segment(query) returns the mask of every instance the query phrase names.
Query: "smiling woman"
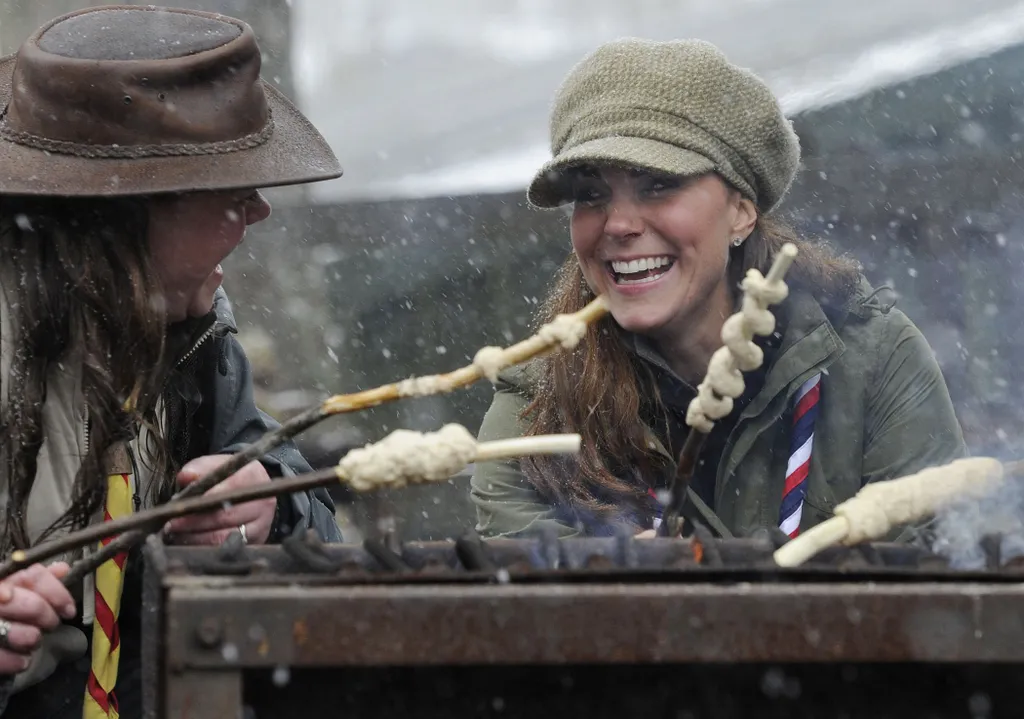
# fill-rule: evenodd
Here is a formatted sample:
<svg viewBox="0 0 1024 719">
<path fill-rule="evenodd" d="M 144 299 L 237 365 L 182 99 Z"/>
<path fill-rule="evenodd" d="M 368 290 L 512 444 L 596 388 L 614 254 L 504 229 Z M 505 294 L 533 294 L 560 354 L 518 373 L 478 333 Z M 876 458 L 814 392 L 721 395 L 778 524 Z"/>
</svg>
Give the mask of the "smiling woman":
<svg viewBox="0 0 1024 719">
<path fill-rule="evenodd" d="M 292 104 L 260 79 L 261 53 L 249 25 L 223 15 L 147 6 L 108 6 L 72 13 L 48 23 L 29 38 L 14 57 L 0 58 L 0 457 L 0 552 L 26 548 L 74 529 L 162 502 L 277 425 L 255 407 L 249 362 L 234 336 L 235 326 L 219 265 L 240 243 L 248 226 L 268 218 L 271 208 L 255 188 L 332 179 L 342 173 L 330 148 Z M 140 716 L 141 558 L 135 552 L 116 555 L 83 583 L 64 588 L 67 564 L 34 565 L 0 582 L 0 712 L 13 718 Z M 275 542 L 296 527 L 315 529 L 325 541 L 340 541 L 329 494 L 318 491 L 247 503 L 176 521 L 164 529 L 168 542 L 217 545 L 237 531 L 249 543 Z M 236 472 L 213 491 L 271 482 L 273 478 L 310 470 L 294 446 L 288 443 Z"/>
<path fill-rule="evenodd" d="M 740 281 L 751 267 L 765 274 L 786 241 L 800 249 L 787 275 L 790 296 L 776 308 L 776 332 L 758 341 L 765 358 L 761 368 L 744 374 L 745 390 L 730 415 L 715 423 L 698 460 L 684 513 L 723 536 L 746 535 L 766 527 L 793 536 L 828 517 L 834 504 L 853 496 L 865 483 L 899 477 L 961 456 L 966 450 L 945 384 L 927 342 L 909 319 L 861 276 L 856 265 L 802 238 L 771 216 L 794 180 L 800 157 L 799 141 L 768 87 L 754 75 L 731 64 L 715 47 L 700 41 L 657 42 L 631 39 L 606 44 L 576 66 L 558 91 L 551 120 L 552 158 L 537 174 L 528 190 L 531 204 L 548 209 L 571 203 L 571 249 L 539 320 L 577 310 L 599 293 L 607 297 L 611 316 L 591 330 L 575 352 L 545 358 L 500 376 L 496 395 L 480 429 L 480 440 L 571 431 L 583 436 L 583 451 L 576 457 L 478 464 L 471 485 L 482 533 L 518 536 L 547 529 L 561 535 L 610 533 L 620 526 L 645 534 L 660 521 L 660 491 L 668 486 L 686 434 L 685 411 L 721 340 L 723 323 L 736 310 Z"/>
</svg>

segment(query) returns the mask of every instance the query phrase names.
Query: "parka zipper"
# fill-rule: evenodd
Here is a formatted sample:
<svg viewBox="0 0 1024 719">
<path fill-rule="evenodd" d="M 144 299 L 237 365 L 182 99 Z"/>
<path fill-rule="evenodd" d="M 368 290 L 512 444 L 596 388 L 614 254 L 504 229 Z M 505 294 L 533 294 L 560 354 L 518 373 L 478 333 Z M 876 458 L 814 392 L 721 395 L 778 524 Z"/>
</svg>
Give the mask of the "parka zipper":
<svg viewBox="0 0 1024 719">
<path fill-rule="evenodd" d="M 214 322 L 196 341 L 188 352 L 180 358 L 176 364 L 178 368 L 187 360 L 192 357 L 199 348 L 204 343 L 213 335 L 216 329 L 216 322 Z"/>
<path fill-rule="evenodd" d="M 190 350 L 177 361 L 175 366 L 179 367 L 194 354 L 200 347 L 204 343 L 214 334 L 216 327 L 215 321 L 193 344 Z M 84 405 L 84 418 L 83 457 L 87 455 L 89 451 L 90 441 L 90 427 L 88 406 Z"/>
</svg>

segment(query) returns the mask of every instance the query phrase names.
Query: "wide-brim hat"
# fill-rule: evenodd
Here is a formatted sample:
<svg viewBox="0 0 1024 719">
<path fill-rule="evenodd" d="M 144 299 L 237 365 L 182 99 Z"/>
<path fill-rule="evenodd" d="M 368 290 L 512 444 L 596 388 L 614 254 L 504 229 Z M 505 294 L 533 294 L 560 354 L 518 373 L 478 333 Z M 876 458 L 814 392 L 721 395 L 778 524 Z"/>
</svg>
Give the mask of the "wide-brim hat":
<svg viewBox="0 0 1024 719">
<path fill-rule="evenodd" d="M 36 31 L 13 56 L 0 58 L 0 194 L 74 196 L 120 196 L 281 186 L 333 179 L 343 174 L 340 164 L 324 138 L 286 97 L 259 77 L 261 54 L 250 25 L 223 15 L 183 9 L 117 5 L 91 8 L 61 16 Z"/>
</svg>

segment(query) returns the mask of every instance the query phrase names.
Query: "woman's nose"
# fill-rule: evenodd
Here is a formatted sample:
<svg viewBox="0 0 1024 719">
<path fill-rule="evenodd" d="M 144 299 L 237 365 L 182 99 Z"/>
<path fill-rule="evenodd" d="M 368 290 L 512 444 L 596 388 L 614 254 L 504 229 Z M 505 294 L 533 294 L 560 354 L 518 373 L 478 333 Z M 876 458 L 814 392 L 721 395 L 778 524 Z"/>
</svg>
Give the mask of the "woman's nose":
<svg viewBox="0 0 1024 719">
<path fill-rule="evenodd" d="M 271 205 L 260 192 L 256 192 L 252 198 L 246 201 L 245 215 L 246 225 L 251 225 L 262 221 L 266 219 L 271 215 L 272 209 Z"/>
<path fill-rule="evenodd" d="M 606 214 L 604 232 L 608 237 L 618 240 L 630 238 L 642 234 L 644 225 L 640 211 L 637 203 L 628 198 L 618 197 L 611 199 L 606 206 Z"/>
</svg>

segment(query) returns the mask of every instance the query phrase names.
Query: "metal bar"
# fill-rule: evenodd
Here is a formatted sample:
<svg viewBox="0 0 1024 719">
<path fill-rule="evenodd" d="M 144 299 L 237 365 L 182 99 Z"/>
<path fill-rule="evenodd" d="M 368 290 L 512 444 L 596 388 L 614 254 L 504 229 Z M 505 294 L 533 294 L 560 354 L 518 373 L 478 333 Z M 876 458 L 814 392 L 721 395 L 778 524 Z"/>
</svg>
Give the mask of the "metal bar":
<svg viewBox="0 0 1024 719">
<path fill-rule="evenodd" d="M 159 719 L 159 708 L 163 702 L 163 668 L 161 662 L 163 651 L 163 579 L 167 571 L 167 560 L 163 544 L 159 535 L 150 535 L 143 548 L 145 563 L 143 574 L 142 595 L 141 626 L 144 640 L 141 645 L 141 659 L 143 712 L 142 719 Z"/>
<path fill-rule="evenodd" d="M 166 717 L 176 719 L 225 719 L 245 716 L 243 710 L 242 676 L 240 671 L 222 669 L 215 671 L 200 671 L 170 672 L 167 677 Z"/>
<path fill-rule="evenodd" d="M 208 668 L 291 666 L 396 666 L 590 663 L 911 661 L 916 662 L 999 662 L 1024 660 L 1024 585 L 908 583 L 867 585 L 850 583 L 747 585 L 670 584 L 398 585 L 389 586 L 209 587 L 168 578 L 168 662 L 171 667 Z"/>
</svg>

